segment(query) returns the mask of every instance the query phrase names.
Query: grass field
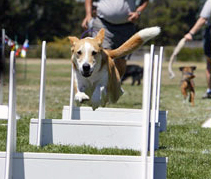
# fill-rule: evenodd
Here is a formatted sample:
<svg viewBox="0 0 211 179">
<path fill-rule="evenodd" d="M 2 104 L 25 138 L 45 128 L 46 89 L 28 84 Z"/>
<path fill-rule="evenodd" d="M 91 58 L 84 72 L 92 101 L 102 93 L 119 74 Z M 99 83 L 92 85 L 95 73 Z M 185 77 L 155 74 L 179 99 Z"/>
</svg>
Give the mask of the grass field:
<svg viewBox="0 0 211 179">
<path fill-rule="evenodd" d="M 207 119 L 211 117 L 211 100 L 202 100 L 201 97 L 206 90 L 205 67 L 205 63 L 193 63 L 189 62 L 183 63 L 177 62 L 173 65 L 177 77 L 171 80 L 168 77 L 167 66 L 167 62 L 163 62 L 160 108 L 162 110 L 168 110 L 168 122 L 167 131 L 160 134 L 160 149 L 154 153 L 157 156 L 168 157 L 167 179 L 211 179 L 211 129 L 207 129 L 201 128 L 201 124 Z M 29 59 L 27 62 L 27 79 L 24 78 L 24 61 L 17 58 L 17 111 L 21 118 L 18 122 L 18 131 L 17 150 L 21 152 L 27 151 L 48 152 L 81 153 L 93 153 L 100 154 L 139 155 L 139 151 L 108 149 L 99 150 L 86 146 L 78 147 L 49 145 L 42 148 L 38 148 L 34 146 L 29 145 L 29 122 L 31 118 L 37 118 L 38 114 L 40 67 L 40 60 L 35 60 Z M 70 60 L 51 60 L 47 59 L 46 102 L 46 118 L 61 118 L 63 105 L 69 105 L 70 74 Z M 186 65 L 197 65 L 195 84 L 196 84 L 196 93 L 195 106 L 191 107 L 189 103 L 183 103 L 179 85 L 181 76 L 178 67 Z M 142 108 L 142 86 L 130 86 L 130 79 L 123 84 L 125 92 L 117 104 L 108 105 L 108 107 Z M 5 151 L 6 147 L 6 125 L 0 125 L 0 151 Z M 4 94 L 4 102 L 7 103 L 8 99 L 8 81 L 5 79 Z M 0 124 L 5 124 L 7 121 L 0 121 Z M 134 63 L 143 64 L 140 62 L 132 62 Z"/>
</svg>

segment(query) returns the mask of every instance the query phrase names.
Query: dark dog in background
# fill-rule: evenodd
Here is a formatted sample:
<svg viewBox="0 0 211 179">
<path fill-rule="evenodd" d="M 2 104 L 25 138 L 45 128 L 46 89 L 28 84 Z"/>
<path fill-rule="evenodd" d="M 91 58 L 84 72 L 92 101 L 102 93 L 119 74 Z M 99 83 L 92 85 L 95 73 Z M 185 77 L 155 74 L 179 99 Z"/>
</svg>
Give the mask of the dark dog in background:
<svg viewBox="0 0 211 179">
<path fill-rule="evenodd" d="M 130 85 L 134 85 L 136 81 L 138 82 L 137 85 L 140 85 L 141 84 L 141 80 L 143 77 L 143 67 L 142 67 L 138 65 L 127 65 L 126 68 L 125 74 L 123 76 L 121 80 L 122 84 L 124 80 L 125 81 L 127 78 L 132 77 L 132 84 Z"/>
<path fill-rule="evenodd" d="M 193 78 L 195 78 L 195 75 L 193 73 L 195 69 L 196 71 L 196 67 L 195 66 L 192 66 L 188 67 L 179 67 L 179 69 L 182 73 L 181 88 L 181 92 L 184 97 L 184 99 L 186 99 L 188 95 L 189 92 L 189 101 L 192 105 L 193 107 L 194 105 L 195 90 L 194 87 L 195 86 L 194 83 Z"/>
</svg>

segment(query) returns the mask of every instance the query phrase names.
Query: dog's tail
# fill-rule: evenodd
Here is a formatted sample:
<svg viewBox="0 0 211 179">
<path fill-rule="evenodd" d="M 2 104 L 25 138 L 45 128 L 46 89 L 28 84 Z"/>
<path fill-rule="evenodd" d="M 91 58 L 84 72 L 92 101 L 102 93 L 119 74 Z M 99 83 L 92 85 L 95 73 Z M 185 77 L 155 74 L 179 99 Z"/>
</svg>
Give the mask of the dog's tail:
<svg viewBox="0 0 211 179">
<path fill-rule="evenodd" d="M 119 47 L 118 48 L 113 50 L 109 50 L 107 51 L 110 57 L 114 59 L 117 58 L 119 58 L 128 54 L 142 45 L 149 40 L 153 38 L 159 34 L 161 30 L 160 31 L 160 27 L 152 27 L 150 28 L 146 28 L 142 30 L 141 30 L 135 34 L 128 40 Z"/>
</svg>

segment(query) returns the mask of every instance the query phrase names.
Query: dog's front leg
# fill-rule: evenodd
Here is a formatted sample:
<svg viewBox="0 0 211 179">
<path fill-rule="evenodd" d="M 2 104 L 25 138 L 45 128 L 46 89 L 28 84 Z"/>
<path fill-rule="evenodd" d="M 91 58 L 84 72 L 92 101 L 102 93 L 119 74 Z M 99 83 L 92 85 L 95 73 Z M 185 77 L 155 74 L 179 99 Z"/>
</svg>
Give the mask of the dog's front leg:
<svg viewBox="0 0 211 179">
<path fill-rule="evenodd" d="M 91 103 L 93 110 L 97 109 L 100 105 L 104 107 L 106 104 L 108 97 L 107 99 L 107 94 L 106 87 L 104 86 L 98 85 L 95 89 L 94 91 L 91 99 Z"/>
<path fill-rule="evenodd" d="M 75 77 L 74 84 L 75 96 L 75 100 L 77 104 L 82 103 L 84 101 L 88 101 L 90 99 L 88 95 L 85 94 L 86 87 L 86 83 L 85 82 L 81 80 L 83 83 L 78 83 L 77 77 L 76 79 Z"/>
<path fill-rule="evenodd" d="M 183 104 L 186 100 L 187 96 L 187 92 L 185 88 L 181 87 L 181 92 L 183 96 Z"/>
</svg>

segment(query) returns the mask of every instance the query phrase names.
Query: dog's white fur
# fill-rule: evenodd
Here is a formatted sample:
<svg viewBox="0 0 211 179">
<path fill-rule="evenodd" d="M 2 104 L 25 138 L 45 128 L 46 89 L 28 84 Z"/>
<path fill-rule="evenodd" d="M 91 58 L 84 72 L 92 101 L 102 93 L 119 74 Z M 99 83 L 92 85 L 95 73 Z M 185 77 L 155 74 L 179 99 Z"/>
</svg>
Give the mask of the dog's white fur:
<svg viewBox="0 0 211 179">
<path fill-rule="evenodd" d="M 113 60 L 114 59 L 121 57 L 130 53 L 137 48 L 150 39 L 156 36 L 160 33 L 160 27 L 153 27 L 144 29 L 138 32 L 122 45 L 118 48 L 113 50 L 107 50 L 102 48 L 102 45 L 104 37 L 104 29 L 101 29 L 95 38 L 90 38 L 90 37 L 80 40 L 76 37 L 69 37 L 72 47 L 71 49 L 72 53 L 72 61 L 74 69 L 74 79 L 75 101 L 81 103 L 84 101 L 89 101 L 89 104 L 94 110 L 100 106 L 105 106 L 107 102 L 115 103 L 123 93 L 121 86 L 120 75 L 117 69 Z"/>
</svg>

